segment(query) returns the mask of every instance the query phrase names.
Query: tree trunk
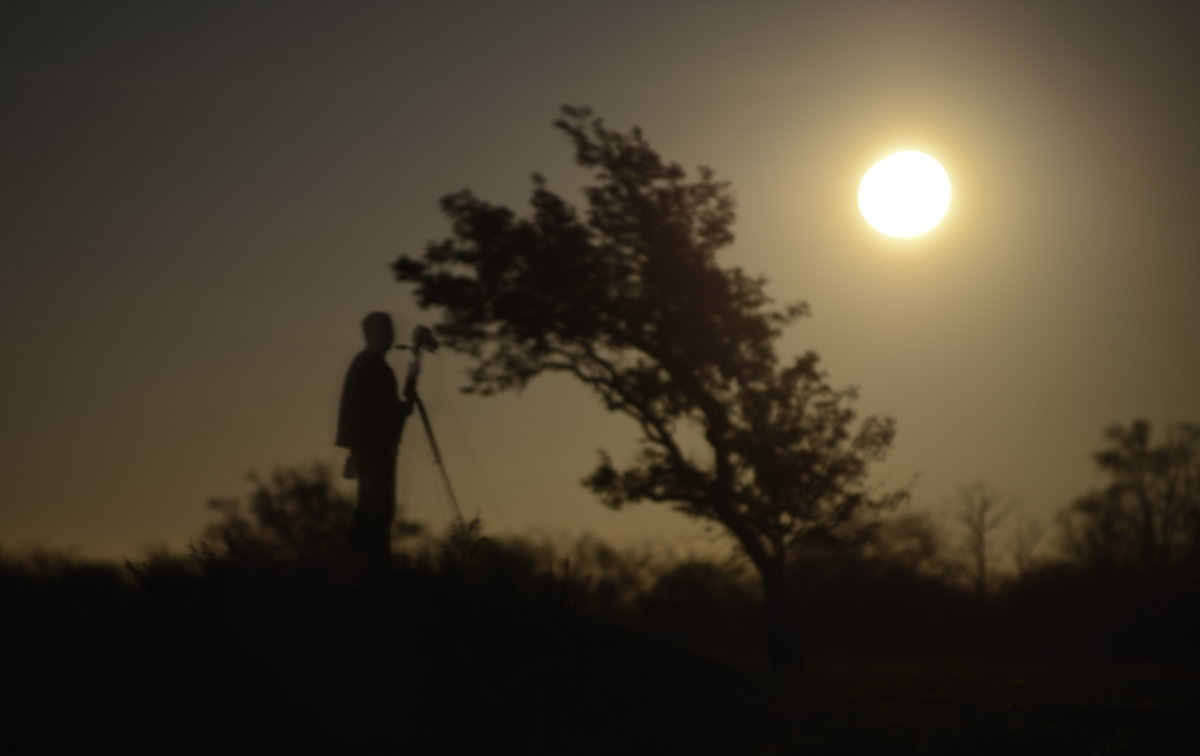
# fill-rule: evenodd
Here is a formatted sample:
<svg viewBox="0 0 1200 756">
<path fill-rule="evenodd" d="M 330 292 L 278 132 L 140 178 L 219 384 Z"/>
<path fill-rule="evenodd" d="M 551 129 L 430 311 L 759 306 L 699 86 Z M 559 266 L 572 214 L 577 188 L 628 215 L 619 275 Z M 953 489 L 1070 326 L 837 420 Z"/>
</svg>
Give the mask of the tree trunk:
<svg viewBox="0 0 1200 756">
<path fill-rule="evenodd" d="M 760 570 L 763 590 L 764 608 L 764 621 L 768 651 L 768 659 L 772 677 L 778 680 L 785 678 L 788 674 L 798 668 L 800 661 L 799 649 L 792 636 L 790 627 L 786 586 L 786 574 L 783 560 L 778 559 L 761 566 Z"/>
</svg>

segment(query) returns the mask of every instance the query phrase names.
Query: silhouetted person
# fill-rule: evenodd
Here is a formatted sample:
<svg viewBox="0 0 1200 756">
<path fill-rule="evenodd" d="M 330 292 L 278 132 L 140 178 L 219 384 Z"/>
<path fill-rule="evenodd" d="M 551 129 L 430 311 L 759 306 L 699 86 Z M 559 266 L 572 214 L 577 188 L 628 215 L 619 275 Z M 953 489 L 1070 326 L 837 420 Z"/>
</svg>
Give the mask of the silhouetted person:
<svg viewBox="0 0 1200 756">
<path fill-rule="evenodd" d="M 358 478 L 357 500 L 348 537 L 348 547 L 371 566 L 380 568 L 390 557 L 391 528 L 395 513 L 395 477 L 399 438 L 404 419 L 411 410 L 411 404 L 400 399 L 396 377 L 384 358 L 395 342 L 391 317 L 382 312 L 371 312 L 362 321 L 363 334 L 367 345 L 354 359 L 346 375 L 340 402 L 336 444 L 350 450 L 350 462 Z"/>
</svg>

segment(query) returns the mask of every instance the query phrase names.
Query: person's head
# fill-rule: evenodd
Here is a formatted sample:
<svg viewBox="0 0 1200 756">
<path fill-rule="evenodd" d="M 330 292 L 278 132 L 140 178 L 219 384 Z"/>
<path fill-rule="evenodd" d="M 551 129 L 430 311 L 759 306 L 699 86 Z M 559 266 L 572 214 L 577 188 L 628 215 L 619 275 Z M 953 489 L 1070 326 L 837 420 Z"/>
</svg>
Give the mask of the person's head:
<svg viewBox="0 0 1200 756">
<path fill-rule="evenodd" d="M 394 343 L 394 331 L 391 318 L 386 312 L 370 312 L 362 321 L 362 328 L 365 341 L 371 350 L 384 353 L 391 349 Z"/>
</svg>

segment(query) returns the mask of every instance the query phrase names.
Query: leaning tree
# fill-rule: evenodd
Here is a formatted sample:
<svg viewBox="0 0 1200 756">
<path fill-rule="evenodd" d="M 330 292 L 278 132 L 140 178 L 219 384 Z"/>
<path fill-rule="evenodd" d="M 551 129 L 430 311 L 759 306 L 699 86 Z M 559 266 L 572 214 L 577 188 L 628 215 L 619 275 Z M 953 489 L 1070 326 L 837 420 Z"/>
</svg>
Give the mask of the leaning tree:
<svg viewBox="0 0 1200 756">
<path fill-rule="evenodd" d="M 441 310 L 437 331 L 448 346 L 474 358 L 465 392 L 485 394 L 521 388 L 543 372 L 569 373 L 593 391 L 607 409 L 632 418 L 638 430 L 638 452 L 620 467 L 606 453 L 585 483 L 611 507 L 646 501 L 666 504 L 689 516 L 718 523 L 737 543 L 761 576 L 769 653 L 776 670 L 793 660 L 796 649 L 788 611 L 788 559 L 807 547 L 836 541 L 853 532 L 866 515 L 896 504 L 902 492 L 878 493 L 867 487 L 868 464 L 885 454 L 895 434 L 891 419 L 856 420 L 853 389 L 831 388 L 812 351 L 785 362 L 774 350 L 781 329 L 807 313 L 803 303 L 775 309 L 765 292 L 765 280 L 716 263 L 716 253 L 733 241 L 734 204 L 729 186 L 704 167 L 693 180 L 675 163 L 664 161 L 636 128 L 627 133 L 610 129 L 586 108 L 564 107 L 555 126 L 572 140 L 577 163 L 593 175 L 582 211 L 548 188 L 543 177 L 534 175 L 530 212 L 524 216 L 463 191 L 444 196 L 440 205 L 452 224 L 452 237 L 428 245 L 422 257 L 401 256 L 393 265 L 398 280 L 413 283 L 420 307 Z M 703 439 L 701 454 L 691 453 L 684 439 Z"/>
</svg>

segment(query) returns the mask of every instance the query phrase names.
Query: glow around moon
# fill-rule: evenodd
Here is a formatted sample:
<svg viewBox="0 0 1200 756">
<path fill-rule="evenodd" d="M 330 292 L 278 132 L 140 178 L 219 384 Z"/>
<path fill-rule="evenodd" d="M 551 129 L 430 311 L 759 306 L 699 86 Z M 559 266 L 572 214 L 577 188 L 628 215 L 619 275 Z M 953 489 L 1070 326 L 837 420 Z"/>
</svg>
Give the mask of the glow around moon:
<svg viewBox="0 0 1200 756">
<path fill-rule="evenodd" d="M 882 234 L 898 237 L 909 237 L 928 231 L 942 220 L 950 204 L 951 186 L 949 176 L 939 162 L 927 154 L 915 151 L 902 151 L 894 154 L 877 163 L 866 172 L 859 186 L 858 201 L 860 210 L 867 223 Z"/>
</svg>

